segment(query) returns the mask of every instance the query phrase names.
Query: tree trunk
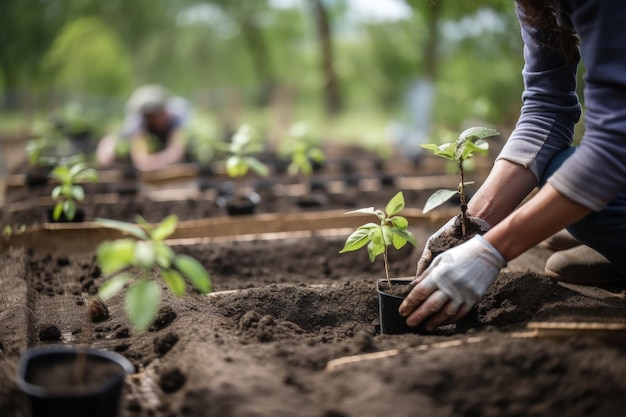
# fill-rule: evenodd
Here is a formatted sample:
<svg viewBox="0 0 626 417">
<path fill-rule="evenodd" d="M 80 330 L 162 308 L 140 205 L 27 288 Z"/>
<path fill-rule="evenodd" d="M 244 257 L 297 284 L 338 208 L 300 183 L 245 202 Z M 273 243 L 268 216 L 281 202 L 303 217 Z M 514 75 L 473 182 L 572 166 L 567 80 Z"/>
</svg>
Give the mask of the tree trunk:
<svg viewBox="0 0 626 417">
<path fill-rule="evenodd" d="M 252 20 L 253 14 L 248 12 L 244 11 L 240 21 L 243 37 L 249 50 L 255 68 L 258 75 L 260 85 L 260 89 L 258 97 L 258 105 L 265 106 L 269 104 L 270 99 L 275 83 L 273 72 L 271 66 L 269 51 L 265 42 L 259 29 Z"/>
<path fill-rule="evenodd" d="M 321 50 L 322 69 L 324 82 L 324 98 L 326 110 L 329 115 L 336 115 L 341 109 L 342 103 L 338 80 L 334 67 L 334 60 L 331 31 L 328 14 L 321 0 L 310 0 L 315 18 L 318 38 Z"/>
<path fill-rule="evenodd" d="M 428 41 L 425 50 L 425 74 L 433 81 L 436 79 L 438 62 L 438 58 L 439 40 L 440 40 L 438 28 L 441 14 L 441 1 L 431 1 L 426 9 L 425 15 L 427 20 L 428 32 Z"/>
</svg>

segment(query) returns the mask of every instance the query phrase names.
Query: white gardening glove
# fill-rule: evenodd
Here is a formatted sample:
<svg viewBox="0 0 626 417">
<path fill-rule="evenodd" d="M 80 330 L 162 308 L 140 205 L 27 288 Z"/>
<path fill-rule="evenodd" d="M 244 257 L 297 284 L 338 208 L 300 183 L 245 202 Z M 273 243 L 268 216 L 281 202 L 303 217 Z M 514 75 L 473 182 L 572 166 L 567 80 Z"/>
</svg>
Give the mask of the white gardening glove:
<svg viewBox="0 0 626 417">
<path fill-rule="evenodd" d="M 432 243 L 438 239 L 447 236 L 462 236 L 461 221 L 461 213 L 451 219 L 437 231 L 427 239 L 423 252 L 417 264 L 416 277 L 419 277 L 428 267 L 433 259 L 433 254 L 431 250 Z M 481 234 L 483 234 L 490 229 L 490 225 L 484 220 L 477 217 L 472 217 L 468 215 L 469 219 L 481 228 Z"/>
<path fill-rule="evenodd" d="M 422 276 L 418 277 L 414 282 L 415 286 L 404 300 L 400 306 L 399 311 L 402 316 L 407 317 L 407 324 L 414 327 L 428 319 L 426 330 L 433 330 L 441 324 L 454 322 L 466 315 L 473 305 L 482 298 L 488 288 L 493 282 L 502 267 L 506 266 L 506 261 L 498 251 L 481 235 L 476 235 L 472 239 L 437 256 Z"/>
</svg>

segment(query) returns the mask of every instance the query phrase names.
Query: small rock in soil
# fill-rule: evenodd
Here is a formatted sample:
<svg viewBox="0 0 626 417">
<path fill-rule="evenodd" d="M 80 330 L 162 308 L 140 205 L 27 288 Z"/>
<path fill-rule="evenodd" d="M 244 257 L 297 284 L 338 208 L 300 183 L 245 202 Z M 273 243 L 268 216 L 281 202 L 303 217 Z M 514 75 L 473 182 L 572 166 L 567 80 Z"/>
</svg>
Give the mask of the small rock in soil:
<svg viewBox="0 0 626 417">
<path fill-rule="evenodd" d="M 61 339 L 61 333 L 57 326 L 50 324 L 45 324 L 40 326 L 39 332 L 38 336 L 40 341 L 56 341 Z"/>
<path fill-rule="evenodd" d="M 166 393 L 172 393 L 178 390 L 185 384 L 186 378 L 184 374 L 177 368 L 174 368 L 163 373 L 160 378 L 159 383 L 160 388 Z"/>
<path fill-rule="evenodd" d="M 171 350 L 171 348 L 179 341 L 179 337 L 176 333 L 170 332 L 163 336 L 159 336 L 154 339 L 154 351 L 161 357 Z"/>
<path fill-rule="evenodd" d="M 89 309 L 89 315 L 91 322 L 96 323 L 101 322 L 107 320 L 110 316 L 108 309 L 102 300 L 94 296 L 89 302 L 88 311 Z"/>
<path fill-rule="evenodd" d="M 70 263 L 69 258 L 65 257 L 61 257 L 57 258 L 57 265 L 60 266 L 68 266 Z"/>
<path fill-rule="evenodd" d="M 174 320 L 177 316 L 176 312 L 172 308 L 168 306 L 163 306 L 159 311 L 154 323 L 150 328 L 151 332 L 152 331 L 160 330 L 170 325 Z"/>
</svg>

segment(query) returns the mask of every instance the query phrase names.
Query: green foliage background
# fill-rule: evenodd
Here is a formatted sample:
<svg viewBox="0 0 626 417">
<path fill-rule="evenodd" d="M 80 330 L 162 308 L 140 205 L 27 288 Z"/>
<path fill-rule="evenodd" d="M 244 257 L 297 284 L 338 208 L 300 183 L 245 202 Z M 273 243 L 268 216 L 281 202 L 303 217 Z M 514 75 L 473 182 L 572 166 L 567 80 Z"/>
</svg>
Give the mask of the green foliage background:
<svg viewBox="0 0 626 417">
<path fill-rule="evenodd" d="M 406 113 L 405 93 L 411 82 L 426 77 L 435 81 L 434 123 L 455 130 L 469 119 L 497 125 L 512 125 L 520 107 L 522 54 L 513 1 L 507 0 L 394 0 L 411 12 L 398 19 L 358 18 L 349 0 L 132 0 L 3 0 L 0 5 L 0 104 L 6 115 L 24 111 L 24 101 L 34 102 L 37 111 L 50 111 L 49 96 L 52 91 L 62 101 L 86 95 L 117 106 L 121 118 L 124 101 L 133 89 L 141 84 L 157 82 L 190 99 L 200 113 L 213 114 L 213 121 L 258 118 L 263 120 L 260 124 L 272 124 L 269 106 L 286 99 L 283 110 L 293 121 L 305 119 L 321 126 L 329 113 L 334 113 L 335 133 L 383 135 L 385 123 Z M 339 113 L 328 110 L 325 96 L 332 77 L 340 100 Z M 328 37 L 332 51 L 324 50 L 319 15 L 312 11 L 323 9 L 329 25 Z M 331 66 L 321 65 L 327 57 Z"/>
</svg>

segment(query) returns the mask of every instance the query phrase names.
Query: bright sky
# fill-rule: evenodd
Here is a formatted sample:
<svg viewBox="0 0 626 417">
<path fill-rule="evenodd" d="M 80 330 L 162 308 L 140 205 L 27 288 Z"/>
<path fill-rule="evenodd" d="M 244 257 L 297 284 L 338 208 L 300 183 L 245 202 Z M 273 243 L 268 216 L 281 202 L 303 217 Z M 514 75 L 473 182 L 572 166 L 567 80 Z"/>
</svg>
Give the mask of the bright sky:
<svg viewBox="0 0 626 417">
<path fill-rule="evenodd" d="M 358 20 L 373 21 L 396 20 L 407 18 L 411 15 L 412 11 L 410 7 L 402 0 L 346 0 L 351 14 Z M 302 0 L 271 0 L 270 3 L 276 7 L 293 7 L 302 5 Z"/>
</svg>

